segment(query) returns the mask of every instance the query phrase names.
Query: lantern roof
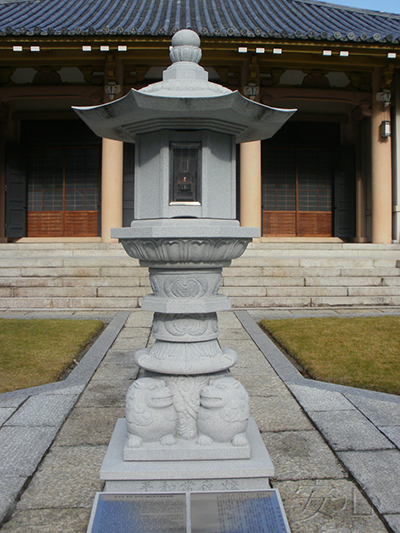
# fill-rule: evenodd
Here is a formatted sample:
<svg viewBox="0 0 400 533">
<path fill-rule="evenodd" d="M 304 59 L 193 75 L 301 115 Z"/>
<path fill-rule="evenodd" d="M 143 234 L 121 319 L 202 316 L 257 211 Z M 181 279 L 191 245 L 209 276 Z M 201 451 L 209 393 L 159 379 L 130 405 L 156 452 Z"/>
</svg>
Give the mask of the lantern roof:
<svg viewBox="0 0 400 533">
<path fill-rule="evenodd" d="M 73 108 L 86 124 L 99 136 L 126 142 L 135 142 L 135 135 L 166 129 L 181 130 L 210 130 L 235 136 L 237 143 L 271 138 L 293 114 L 297 110 L 272 108 L 244 97 L 237 91 L 232 91 L 218 84 L 208 81 L 208 74 L 198 63 L 201 58 L 200 40 L 197 34 L 191 30 L 181 30 L 174 35 L 169 53 L 173 64 L 163 72 L 163 80 L 138 90 L 132 89 L 122 98 L 99 106 L 81 107 Z"/>
</svg>

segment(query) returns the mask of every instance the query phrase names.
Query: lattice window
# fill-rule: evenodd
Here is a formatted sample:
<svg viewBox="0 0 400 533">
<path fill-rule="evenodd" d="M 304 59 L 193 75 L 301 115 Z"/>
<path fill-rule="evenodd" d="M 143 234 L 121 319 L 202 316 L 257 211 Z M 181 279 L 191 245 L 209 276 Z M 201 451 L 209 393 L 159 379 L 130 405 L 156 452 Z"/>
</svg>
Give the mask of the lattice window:
<svg viewBox="0 0 400 533">
<path fill-rule="evenodd" d="M 296 208 L 296 154 L 295 150 L 265 150 L 263 154 L 262 165 L 262 195 L 263 209 L 269 211 L 294 211 Z"/>
</svg>

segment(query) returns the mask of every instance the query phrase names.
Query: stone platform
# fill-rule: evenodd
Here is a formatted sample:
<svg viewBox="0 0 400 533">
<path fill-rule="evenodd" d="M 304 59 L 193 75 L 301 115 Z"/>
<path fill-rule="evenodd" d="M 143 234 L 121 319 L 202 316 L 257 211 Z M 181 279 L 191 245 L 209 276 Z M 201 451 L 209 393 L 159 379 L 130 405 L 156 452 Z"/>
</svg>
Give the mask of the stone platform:
<svg viewBox="0 0 400 533">
<path fill-rule="evenodd" d="M 158 492 L 220 490 L 260 490 L 270 488 L 269 478 L 274 475 L 274 470 L 271 460 L 263 442 L 254 420 L 250 419 L 247 434 L 251 449 L 251 459 L 246 459 L 163 461 L 123 461 L 123 452 L 126 436 L 125 419 L 119 419 L 116 426 L 100 471 L 100 478 L 106 482 L 105 492 Z"/>
</svg>

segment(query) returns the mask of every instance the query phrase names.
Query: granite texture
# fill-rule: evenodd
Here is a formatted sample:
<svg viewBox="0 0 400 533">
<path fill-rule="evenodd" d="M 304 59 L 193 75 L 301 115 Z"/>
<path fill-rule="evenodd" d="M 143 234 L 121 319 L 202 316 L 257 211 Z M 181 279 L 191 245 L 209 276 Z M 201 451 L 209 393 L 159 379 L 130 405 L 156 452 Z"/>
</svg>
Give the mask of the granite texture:
<svg viewBox="0 0 400 533">
<path fill-rule="evenodd" d="M 65 509 L 37 509 L 19 510 L 14 513 L 12 522 L 5 523 L 1 530 L 5 533 L 10 532 L 39 533 L 77 533 L 86 533 L 90 516 L 91 508 L 86 508 L 76 507 Z"/>
<path fill-rule="evenodd" d="M 16 474 L 19 476 L 30 476 L 35 470 L 39 462 L 51 444 L 57 432 L 58 428 L 54 427 L 41 427 L 3 426 L 0 430 L 0 453 L 2 460 L 0 464 L 0 475 L 10 474 Z"/>
<path fill-rule="evenodd" d="M 335 456 L 317 431 L 286 431 L 277 433 L 271 432 L 262 433 L 262 437 L 269 452 L 274 465 L 276 474 L 274 479 L 281 480 L 339 479 L 347 477 L 347 474 Z"/>
<path fill-rule="evenodd" d="M 288 386 L 293 393 L 300 404 L 307 412 L 312 411 L 329 411 L 350 410 L 355 408 L 341 393 L 317 389 L 306 385 L 301 385 L 289 383 Z"/>
<path fill-rule="evenodd" d="M 106 450 L 106 446 L 95 446 L 81 445 L 83 446 L 56 447 L 47 455 L 33 479 L 17 505 L 17 510 L 46 508 L 60 509 L 74 507 L 82 507 L 91 508 L 95 492 L 102 490 L 102 484 L 97 475 Z"/>
<path fill-rule="evenodd" d="M 77 395 L 66 394 L 60 395 L 48 394 L 42 395 L 31 396 L 15 414 L 6 422 L 6 426 L 52 426 L 57 427 L 61 425 L 77 400 Z"/>
<path fill-rule="evenodd" d="M 309 412 L 313 421 L 335 451 L 366 450 L 377 450 L 394 448 L 393 444 L 374 426 L 359 412 L 355 410 L 346 411 L 340 410 L 341 411 Z"/>
<path fill-rule="evenodd" d="M 355 487 L 354 483 L 348 480 L 302 480 L 298 481 L 281 481 L 273 483 L 274 488 L 279 490 L 288 519 L 292 533 L 386 533 L 387 531 L 383 524 L 360 491 Z"/>
<path fill-rule="evenodd" d="M 398 513 L 400 506 L 400 487 L 398 481 L 400 477 L 400 452 L 397 450 L 378 450 L 376 451 L 357 451 L 339 452 L 338 456 L 366 493 L 379 512 L 383 514 L 389 514 Z"/>
</svg>

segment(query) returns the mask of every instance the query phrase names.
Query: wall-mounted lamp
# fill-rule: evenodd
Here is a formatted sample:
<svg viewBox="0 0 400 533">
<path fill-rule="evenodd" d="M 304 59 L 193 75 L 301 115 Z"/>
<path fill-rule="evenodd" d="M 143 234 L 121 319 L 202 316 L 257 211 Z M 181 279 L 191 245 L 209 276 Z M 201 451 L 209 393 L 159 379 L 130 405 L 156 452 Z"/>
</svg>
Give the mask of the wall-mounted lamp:
<svg viewBox="0 0 400 533">
<path fill-rule="evenodd" d="M 245 96 L 249 98 L 250 100 L 254 100 L 255 98 L 259 93 L 259 88 L 256 83 L 252 82 L 249 83 L 249 84 L 244 87 L 243 91 Z"/>
<path fill-rule="evenodd" d="M 384 107 L 388 107 L 390 105 L 391 99 L 391 92 L 388 90 L 383 90 L 383 91 L 376 93 L 376 100 L 383 103 L 384 105 Z"/>
<path fill-rule="evenodd" d="M 114 81 L 109 81 L 105 86 L 105 91 L 108 96 L 109 96 L 110 100 L 112 100 L 114 99 L 116 94 L 117 94 L 121 91 L 121 87 Z"/>
<path fill-rule="evenodd" d="M 380 126 L 380 134 L 381 138 L 387 138 L 391 136 L 391 122 L 389 121 L 382 121 L 381 125 Z"/>
</svg>

